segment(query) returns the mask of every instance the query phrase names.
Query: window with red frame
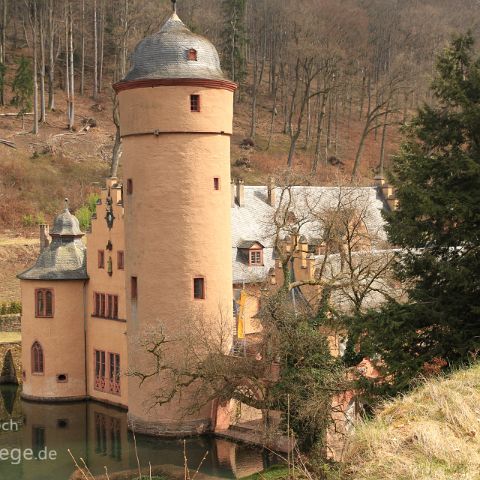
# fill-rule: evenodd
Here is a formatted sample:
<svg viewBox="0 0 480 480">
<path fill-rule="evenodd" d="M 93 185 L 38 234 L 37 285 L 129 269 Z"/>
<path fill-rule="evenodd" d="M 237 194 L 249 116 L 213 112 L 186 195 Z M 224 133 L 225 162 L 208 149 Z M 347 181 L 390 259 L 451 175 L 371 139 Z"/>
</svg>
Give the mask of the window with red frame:
<svg viewBox="0 0 480 480">
<path fill-rule="evenodd" d="M 200 95 L 191 95 L 190 97 L 190 101 L 191 111 L 194 112 L 200 112 Z"/>
<path fill-rule="evenodd" d="M 214 190 L 220 190 L 220 178 L 218 177 L 214 177 Z"/>
<path fill-rule="evenodd" d="M 104 269 L 105 267 L 105 254 L 103 250 L 99 250 L 98 253 L 98 268 L 100 269 Z"/>
<path fill-rule="evenodd" d="M 34 342 L 31 348 L 32 373 L 32 374 L 37 375 L 44 375 L 44 357 L 43 350 L 41 346 L 38 342 Z"/>
<path fill-rule="evenodd" d="M 120 355 L 116 353 L 109 353 L 109 389 L 110 393 L 120 395 Z"/>
<path fill-rule="evenodd" d="M 255 266 L 259 266 L 263 265 L 263 252 L 260 250 L 251 250 L 249 253 L 249 264 Z"/>
<path fill-rule="evenodd" d="M 38 289 L 35 291 L 36 303 L 35 301 L 36 309 L 36 317 L 53 317 L 54 308 L 53 291 L 52 289 Z"/>
<path fill-rule="evenodd" d="M 196 277 L 198 278 L 194 278 L 193 286 L 194 294 L 194 299 L 205 299 L 205 279 L 202 277 Z"/>
<path fill-rule="evenodd" d="M 96 390 L 105 391 L 106 387 L 105 374 L 106 376 L 106 356 L 105 351 L 94 350 L 95 363 L 95 367 L 94 365 L 95 370 L 94 387 Z"/>
<path fill-rule="evenodd" d="M 118 251 L 117 254 L 117 267 L 119 270 L 123 270 L 124 268 L 124 252 L 122 251 Z"/>
<path fill-rule="evenodd" d="M 121 391 L 120 386 L 120 354 L 114 353 L 107 353 L 104 351 L 94 350 L 94 389 L 113 394 L 119 395 Z"/>
<path fill-rule="evenodd" d="M 109 294 L 94 292 L 94 316 L 101 317 L 101 318 L 118 319 L 118 295 Z"/>
<path fill-rule="evenodd" d="M 187 59 L 190 61 L 197 61 L 197 51 L 194 49 L 192 48 L 187 51 Z"/>
</svg>

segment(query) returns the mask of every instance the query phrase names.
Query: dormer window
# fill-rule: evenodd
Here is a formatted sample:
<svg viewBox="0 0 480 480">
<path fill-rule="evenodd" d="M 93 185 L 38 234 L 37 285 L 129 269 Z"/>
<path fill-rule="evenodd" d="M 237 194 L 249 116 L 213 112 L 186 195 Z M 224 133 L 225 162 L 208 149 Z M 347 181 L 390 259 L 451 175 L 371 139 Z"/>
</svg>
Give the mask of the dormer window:
<svg viewBox="0 0 480 480">
<path fill-rule="evenodd" d="M 259 249 L 257 250 L 250 250 L 249 255 L 249 265 L 254 266 L 259 266 L 263 265 L 263 251 Z"/>
<path fill-rule="evenodd" d="M 260 242 L 252 240 L 247 240 L 240 243 L 238 247 L 245 263 L 249 262 L 248 263 L 249 266 L 264 266 L 263 258 L 263 254 L 264 246 Z"/>
<path fill-rule="evenodd" d="M 187 60 L 190 61 L 197 61 L 197 51 L 194 49 L 192 48 L 187 51 Z"/>
</svg>

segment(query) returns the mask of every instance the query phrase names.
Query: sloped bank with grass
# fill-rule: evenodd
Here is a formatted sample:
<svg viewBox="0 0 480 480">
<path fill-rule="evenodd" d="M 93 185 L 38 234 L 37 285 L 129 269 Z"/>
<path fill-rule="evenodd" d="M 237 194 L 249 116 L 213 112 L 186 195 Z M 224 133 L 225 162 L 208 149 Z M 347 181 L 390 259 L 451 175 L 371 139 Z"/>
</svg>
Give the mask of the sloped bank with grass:
<svg viewBox="0 0 480 480">
<path fill-rule="evenodd" d="M 374 420 L 358 425 L 347 447 L 340 477 L 343 480 L 467 480 L 480 479 L 480 363 L 470 368 L 458 371 L 448 377 L 430 380 L 410 394 L 386 404 Z"/>
</svg>

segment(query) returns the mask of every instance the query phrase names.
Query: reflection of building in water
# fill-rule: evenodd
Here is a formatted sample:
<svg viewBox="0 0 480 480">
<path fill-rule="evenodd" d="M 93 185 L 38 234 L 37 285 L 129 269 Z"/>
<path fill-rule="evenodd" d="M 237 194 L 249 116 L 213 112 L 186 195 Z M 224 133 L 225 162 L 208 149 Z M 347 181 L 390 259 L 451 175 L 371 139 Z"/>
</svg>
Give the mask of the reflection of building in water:
<svg viewBox="0 0 480 480">
<path fill-rule="evenodd" d="M 0 448 L 9 448 L 32 449 L 36 455 L 46 449 L 57 453 L 56 461 L 25 461 L 18 465 L 12 465 L 5 462 L 1 463 L 0 476 L 1 480 L 36 480 L 69 479 L 76 468 L 66 449 L 70 450 L 80 464 L 82 457 L 94 474 L 103 474 L 106 466 L 110 473 L 126 471 L 137 471 L 137 462 L 132 434 L 128 430 L 125 410 L 107 406 L 97 402 L 83 402 L 50 404 L 19 401 L 18 396 L 13 410 L 19 412 L 22 407 L 25 421 L 18 431 L 0 432 Z M 206 474 L 219 477 L 243 476 L 260 470 L 269 462 L 260 451 L 224 440 L 207 437 L 198 437 L 185 440 L 189 466 L 192 470 L 196 469 L 207 452 L 201 471 Z M 149 463 L 158 468 L 162 466 L 172 472 L 182 472 L 184 463 L 183 452 L 183 440 L 165 439 L 136 435 L 138 454 L 142 467 L 148 467 Z M 2 385 L 0 392 L 6 388 Z"/>
<path fill-rule="evenodd" d="M 119 419 L 102 413 L 95 412 L 95 453 L 105 456 L 107 455 L 116 460 L 121 460 L 122 456 L 122 449 L 121 428 Z"/>
</svg>

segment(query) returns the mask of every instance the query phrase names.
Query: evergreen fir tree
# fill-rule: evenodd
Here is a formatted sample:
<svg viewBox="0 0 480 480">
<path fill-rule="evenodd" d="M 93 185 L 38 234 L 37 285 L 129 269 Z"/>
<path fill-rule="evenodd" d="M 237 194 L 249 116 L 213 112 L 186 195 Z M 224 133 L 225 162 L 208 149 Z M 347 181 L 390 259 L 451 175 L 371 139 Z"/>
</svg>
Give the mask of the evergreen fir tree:
<svg viewBox="0 0 480 480">
<path fill-rule="evenodd" d="M 408 289 L 408 300 L 404 303 L 392 302 L 380 310 L 355 319 L 352 323 L 352 338 L 360 341 L 361 354 L 368 356 L 380 355 L 380 365 L 385 381 L 377 382 L 376 386 L 384 393 L 393 393 L 409 388 L 415 376 L 433 373 L 466 363 L 475 358 L 480 349 L 480 58 L 474 58 L 473 39 L 469 34 L 454 39 L 450 45 L 438 58 L 435 78 L 432 85 L 435 101 L 434 105 L 421 108 L 413 122 L 405 128 L 406 139 L 394 161 L 390 179 L 397 191 L 399 209 L 387 215 L 387 230 L 392 243 L 403 249 L 397 267 L 398 278 Z"/>
<path fill-rule="evenodd" d="M 23 128 L 24 114 L 32 109 L 32 99 L 34 87 L 33 78 L 33 71 L 29 60 L 22 56 L 17 63 L 18 65 L 12 87 L 14 95 L 11 104 L 19 108 L 18 116 L 22 116 L 22 126 Z"/>
<path fill-rule="evenodd" d="M 246 0 L 223 0 L 223 9 L 226 27 L 223 32 L 223 37 L 225 40 L 223 47 L 223 64 L 234 82 L 240 83 L 246 78 L 246 64 L 245 55 L 246 35 L 245 20 Z"/>
</svg>

